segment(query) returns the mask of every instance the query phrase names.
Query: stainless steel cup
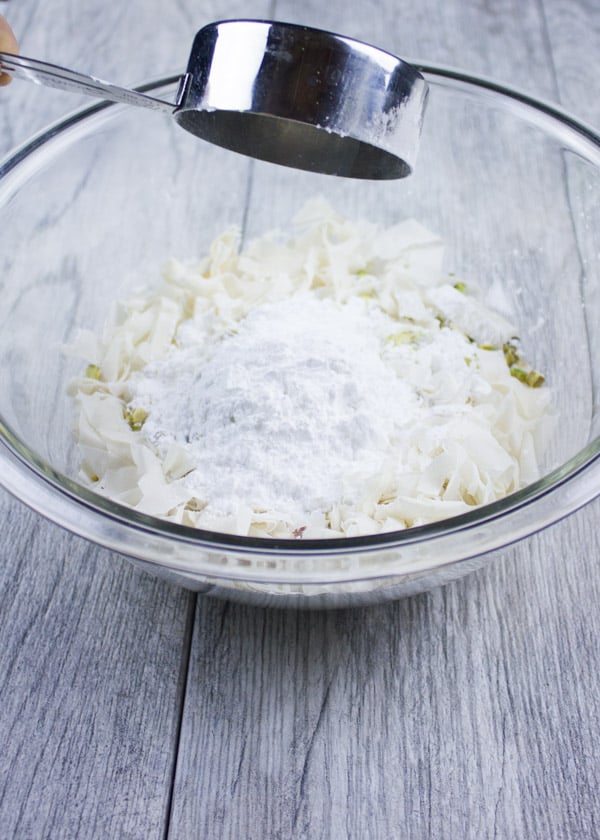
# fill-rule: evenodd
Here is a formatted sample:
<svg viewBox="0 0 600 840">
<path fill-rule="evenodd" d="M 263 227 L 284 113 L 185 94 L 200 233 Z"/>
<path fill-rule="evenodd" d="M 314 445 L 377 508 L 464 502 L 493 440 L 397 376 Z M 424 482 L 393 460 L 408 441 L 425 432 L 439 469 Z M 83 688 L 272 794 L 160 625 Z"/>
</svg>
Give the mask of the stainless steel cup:
<svg viewBox="0 0 600 840">
<path fill-rule="evenodd" d="M 0 52 L 0 67 L 19 78 L 54 87 L 82 92 L 110 100 L 166 111 L 185 129 L 199 137 L 226 148 L 256 158 L 301 169 L 354 178 L 391 179 L 408 176 L 415 164 L 427 96 L 427 85 L 422 75 L 409 63 L 373 46 L 333 33 L 294 24 L 254 20 L 233 20 L 211 23 L 197 32 L 174 104 L 57 66 L 27 58 Z"/>
</svg>

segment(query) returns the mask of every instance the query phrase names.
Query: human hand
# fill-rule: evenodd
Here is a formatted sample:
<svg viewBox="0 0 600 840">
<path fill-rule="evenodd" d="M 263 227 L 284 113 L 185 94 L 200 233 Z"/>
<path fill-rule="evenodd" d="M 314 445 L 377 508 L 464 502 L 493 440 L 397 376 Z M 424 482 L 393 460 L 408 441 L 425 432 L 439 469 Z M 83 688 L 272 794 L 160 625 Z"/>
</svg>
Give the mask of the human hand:
<svg viewBox="0 0 600 840">
<path fill-rule="evenodd" d="M 0 15 L 0 52 L 18 53 L 18 45 L 16 39 L 12 30 L 4 17 Z M 10 75 L 6 73 L 0 73 L 0 86 L 8 84 L 11 80 Z"/>
</svg>

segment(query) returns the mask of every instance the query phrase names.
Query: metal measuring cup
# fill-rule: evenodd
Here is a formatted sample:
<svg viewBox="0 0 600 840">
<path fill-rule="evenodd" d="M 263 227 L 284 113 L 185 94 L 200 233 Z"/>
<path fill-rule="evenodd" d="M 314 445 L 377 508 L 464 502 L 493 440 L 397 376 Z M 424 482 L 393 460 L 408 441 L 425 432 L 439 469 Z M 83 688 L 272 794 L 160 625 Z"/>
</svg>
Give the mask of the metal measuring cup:
<svg viewBox="0 0 600 840">
<path fill-rule="evenodd" d="M 226 148 L 259 159 L 301 169 L 347 177 L 373 179 L 396 179 L 410 174 L 416 159 L 428 89 L 423 76 L 410 64 L 378 48 L 333 33 L 294 24 L 255 20 L 228 20 L 208 24 L 195 35 L 186 72 L 182 77 L 174 104 L 55 65 L 20 56 L 0 52 L 0 67 L 15 77 L 56 88 L 86 93 L 100 98 L 167 112 L 185 129 L 203 139 Z"/>
</svg>

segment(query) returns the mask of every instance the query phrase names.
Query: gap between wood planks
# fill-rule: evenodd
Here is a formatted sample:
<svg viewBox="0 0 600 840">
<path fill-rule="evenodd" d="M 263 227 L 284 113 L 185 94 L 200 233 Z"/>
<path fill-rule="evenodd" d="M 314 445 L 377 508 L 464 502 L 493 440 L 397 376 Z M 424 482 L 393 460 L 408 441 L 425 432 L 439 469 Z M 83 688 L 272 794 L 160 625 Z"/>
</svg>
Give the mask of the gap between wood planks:
<svg viewBox="0 0 600 840">
<path fill-rule="evenodd" d="M 182 651 L 182 656 L 179 680 L 180 685 L 179 702 L 177 713 L 177 721 L 168 794 L 165 813 L 163 840 L 169 840 L 179 753 L 180 744 L 187 692 L 188 679 L 190 667 L 192 647 L 199 595 L 195 592 L 190 592 L 191 596 L 188 603 Z"/>
</svg>

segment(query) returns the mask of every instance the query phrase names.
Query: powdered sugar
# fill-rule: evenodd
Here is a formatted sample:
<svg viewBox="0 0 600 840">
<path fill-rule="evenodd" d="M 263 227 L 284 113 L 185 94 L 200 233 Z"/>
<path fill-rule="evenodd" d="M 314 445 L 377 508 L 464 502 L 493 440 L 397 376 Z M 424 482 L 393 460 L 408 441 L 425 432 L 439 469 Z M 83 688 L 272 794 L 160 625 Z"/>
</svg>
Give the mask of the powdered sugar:
<svg viewBox="0 0 600 840">
<path fill-rule="evenodd" d="M 384 463 L 397 448 L 400 435 L 413 422 L 419 406 L 414 392 L 383 360 L 380 352 L 386 336 L 395 326 L 379 309 L 369 307 L 360 299 L 344 305 L 304 293 L 287 300 L 261 305 L 248 315 L 235 335 L 226 335 L 209 353 L 203 346 L 203 328 L 187 329 L 180 347 L 163 360 L 148 367 L 132 380 L 133 403 L 145 407 L 149 415 L 142 432 L 163 454 L 173 442 L 185 447 L 196 468 L 182 480 L 192 495 L 209 501 L 208 512 L 229 516 L 245 505 L 261 510 L 285 509 L 297 519 L 316 510 L 327 511 L 333 498 L 357 504 L 365 481 L 380 473 Z"/>
<path fill-rule="evenodd" d="M 502 348 L 516 329 L 442 274 L 441 240 L 412 219 L 384 230 L 366 222 L 349 222 L 318 200 L 301 211 L 296 239 L 267 234 L 240 253 L 236 234 L 227 230 L 198 264 L 170 263 L 161 287 L 140 293 L 118 305 L 101 338 L 84 333 L 78 344 L 91 368 L 71 386 L 77 401 L 76 426 L 84 475 L 100 493 L 144 512 L 195 527 L 259 536 L 316 537 L 352 535 L 399 529 L 449 517 L 494 500 L 539 477 L 538 462 L 548 431 L 548 390 L 528 387 L 512 374 Z"/>
</svg>

